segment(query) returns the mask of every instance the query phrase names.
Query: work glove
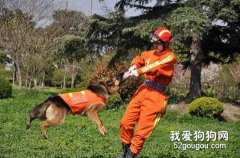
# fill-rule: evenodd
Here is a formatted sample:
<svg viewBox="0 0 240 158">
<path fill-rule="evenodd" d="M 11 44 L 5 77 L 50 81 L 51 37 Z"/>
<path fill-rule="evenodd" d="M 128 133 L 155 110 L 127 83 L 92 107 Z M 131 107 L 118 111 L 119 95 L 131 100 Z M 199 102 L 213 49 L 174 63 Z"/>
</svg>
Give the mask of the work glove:
<svg viewBox="0 0 240 158">
<path fill-rule="evenodd" d="M 139 75 L 137 71 L 137 69 L 134 70 L 130 72 L 128 71 L 125 72 L 123 76 L 123 80 L 127 79 L 129 77 L 133 76 L 138 77 Z"/>
<path fill-rule="evenodd" d="M 130 75 L 131 71 L 132 71 L 137 68 L 136 65 L 131 66 L 128 70 L 128 71 L 125 72 L 123 76 L 123 80 L 128 79 L 126 78 L 130 77 Z"/>
<path fill-rule="evenodd" d="M 137 71 L 137 69 L 135 69 L 130 72 L 130 76 L 133 76 L 138 77 L 139 75 Z"/>
<path fill-rule="evenodd" d="M 138 66 L 134 65 L 130 67 L 128 71 L 130 72 L 136 69 L 137 67 Z"/>
<path fill-rule="evenodd" d="M 128 79 L 126 78 L 130 77 L 130 72 L 128 71 L 126 71 L 123 76 L 123 80 Z"/>
<path fill-rule="evenodd" d="M 137 67 L 138 66 L 134 65 L 132 66 L 128 69 L 129 70 L 125 72 L 123 76 L 123 80 L 124 80 L 129 77 L 131 76 L 135 76 L 138 77 L 139 76 L 137 72 Z"/>
</svg>

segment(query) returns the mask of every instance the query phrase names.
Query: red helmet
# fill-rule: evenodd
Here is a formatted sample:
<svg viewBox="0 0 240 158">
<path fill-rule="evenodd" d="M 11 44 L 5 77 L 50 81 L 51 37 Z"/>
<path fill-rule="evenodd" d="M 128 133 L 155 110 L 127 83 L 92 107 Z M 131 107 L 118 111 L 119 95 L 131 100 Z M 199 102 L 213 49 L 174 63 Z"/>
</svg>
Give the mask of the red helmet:
<svg viewBox="0 0 240 158">
<path fill-rule="evenodd" d="M 172 41 L 172 37 L 171 33 L 167 28 L 163 27 L 159 27 L 159 29 L 158 27 L 152 35 L 151 33 L 150 39 L 151 37 L 151 42 L 159 41 L 168 42 L 166 43 L 171 43 Z"/>
</svg>

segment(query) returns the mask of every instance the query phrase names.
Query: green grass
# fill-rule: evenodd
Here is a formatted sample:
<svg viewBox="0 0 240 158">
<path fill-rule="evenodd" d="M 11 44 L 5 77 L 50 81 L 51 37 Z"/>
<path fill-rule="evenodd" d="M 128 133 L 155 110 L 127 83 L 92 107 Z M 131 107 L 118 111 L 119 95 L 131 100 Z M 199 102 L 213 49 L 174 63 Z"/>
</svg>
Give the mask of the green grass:
<svg viewBox="0 0 240 158">
<path fill-rule="evenodd" d="M 25 129 L 25 122 L 31 108 L 40 103 L 50 95 L 50 92 L 26 91 L 19 91 L 14 90 L 13 98 L 0 100 L 0 119 L 1 123 L 0 130 L 0 157 L 3 158 L 7 157 L 12 158 L 34 157 L 55 158 L 70 158 L 74 157 L 83 158 L 109 158 L 116 157 L 121 151 L 121 147 L 119 139 L 119 123 L 125 109 L 104 110 L 100 115 L 108 132 L 107 136 L 101 136 L 98 131 L 96 126 L 86 117 L 72 116 L 67 117 L 64 124 L 58 127 L 50 128 L 47 131 L 50 140 L 45 140 L 42 138 L 39 126 L 39 121 L 34 121 L 32 127 L 28 130 Z M 172 112 L 167 112 L 165 118 L 159 122 L 151 136 L 146 142 L 139 156 L 141 158 L 167 158 L 178 157 L 207 158 L 235 158 L 239 157 L 240 145 L 240 122 L 221 122 L 212 119 L 193 117 L 188 115 L 182 116 Z M 184 131 L 186 130 L 197 131 L 228 131 L 229 137 L 229 141 L 203 142 L 192 142 L 195 143 L 202 143 L 206 144 L 217 143 L 222 143 L 226 144 L 226 149 L 210 149 L 198 150 L 190 149 L 182 150 L 173 148 L 173 143 L 170 139 L 170 131 Z"/>
</svg>

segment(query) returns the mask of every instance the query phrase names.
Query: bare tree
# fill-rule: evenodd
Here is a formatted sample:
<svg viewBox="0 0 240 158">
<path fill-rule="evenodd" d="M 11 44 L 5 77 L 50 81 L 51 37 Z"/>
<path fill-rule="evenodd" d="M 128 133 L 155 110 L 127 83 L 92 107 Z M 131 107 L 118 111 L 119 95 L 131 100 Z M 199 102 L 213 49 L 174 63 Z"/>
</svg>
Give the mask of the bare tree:
<svg viewBox="0 0 240 158">
<path fill-rule="evenodd" d="M 26 13 L 30 15 L 33 15 L 33 20 L 36 21 L 36 22 L 49 17 L 54 9 L 56 3 L 55 2 L 56 0 L 0 0 L 0 5 L 2 1 L 4 7 L 10 9 L 10 10 L 14 10 L 18 9 L 24 11 L 22 12 Z"/>
<path fill-rule="evenodd" d="M 40 38 L 45 34 L 41 31 L 37 31 L 36 27 L 36 23 L 41 19 L 46 17 L 50 12 L 52 8 L 54 0 L 0 0 L 0 4 L 2 4 L 0 12 L 0 43 L 6 51 L 10 54 L 13 59 L 16 72 L 16 77 L 18 81 L 18 84 L 21 89 L 23 81 L 22 73 L 25 72 L 25 76 L 29 76 L 28 79 L 31 83 L 33 75 L 32 71 L 33 70 L 27 67 L 33 67 L 34 61 L 27 64 L 33 64 L 26 67 L 26 58 L 30 53 L 32 60 L 34 57 L 32 56 L 38 53 L 44 55 L 43 53 L 46 48 L 47 38 Z"/>
</svg>

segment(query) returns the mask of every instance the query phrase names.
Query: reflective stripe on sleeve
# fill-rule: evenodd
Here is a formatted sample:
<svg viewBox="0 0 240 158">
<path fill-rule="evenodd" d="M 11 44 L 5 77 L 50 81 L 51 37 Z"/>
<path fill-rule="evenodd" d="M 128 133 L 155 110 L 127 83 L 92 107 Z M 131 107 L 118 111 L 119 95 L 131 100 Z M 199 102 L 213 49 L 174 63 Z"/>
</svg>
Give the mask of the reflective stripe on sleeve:
<svg viewBox="0 0 240 158">
<path fill-rule="evenodd" d="M 153 63 L 143 67 L 144 68 L 141 68 L 142 73 L 144 73 L 151 69 L 155 67 L 169 62 L 173 60 L 174 57 L 171 55 L 169 55 L 169 56 L 163 59 L 164 60 L 157 61 Z"/>
</svg>

